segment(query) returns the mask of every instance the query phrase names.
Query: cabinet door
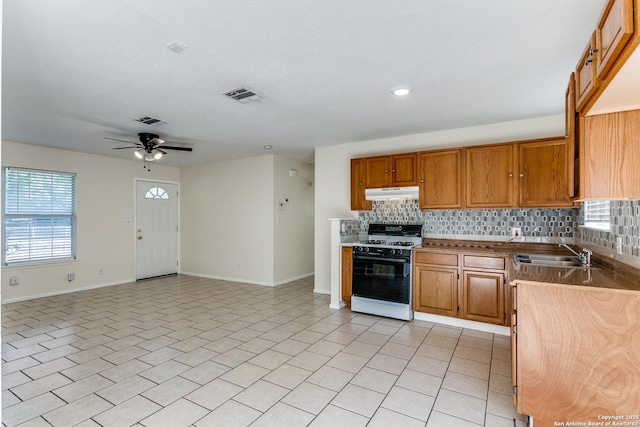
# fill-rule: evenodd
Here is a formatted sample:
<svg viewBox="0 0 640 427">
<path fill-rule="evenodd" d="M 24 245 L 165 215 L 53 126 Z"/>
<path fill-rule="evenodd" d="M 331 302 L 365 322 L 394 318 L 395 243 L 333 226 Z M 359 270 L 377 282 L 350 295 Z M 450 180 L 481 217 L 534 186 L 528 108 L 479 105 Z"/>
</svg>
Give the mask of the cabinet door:
<svg viewBox="0 0 640 427">
<path fill-rule="evenodd" d="M 471 148 L 466 148 L 466 207 L 489 207 L 493 208 L 514 206 L 514 151 L 513 144 L 500 144 L 500 145 Z"/>
<path fill-rule="evenodd" d="M 583 107 L 595 92 L 598 86 L 598 81 L 596 78 L 594 59 L 595 59 L 594 55 L 596 47 L 595 44 L 595 32 L 594 32 L 577 65 L 575 73 L 576 99 L 577 110 L 581 111 Z"/>
<path fill-rule="evenodd" d="M 391 183 L 390 162 L 390 156 L 380 156 L 374 157 L 365 158 L 365 184 L 366 188 L 378 188 L 389 187 Z"/>
<path fill-rule="evenodd" d="M 416 265 L 414 272 L 414 311 L 423 312 L 454 317 L 458 317 L 458 269 L 442 267 L 420 265 Z"/>
<path fill-rule="evenodd" d="M 365 200 L 365 161 L 362 159 L 351 159 L 351 210 L 372 210 L 372 202 Z"/>
<path fill-rule="evenodd" d="M 420 153 L 420 207 L 422 209 L 451 208 L 462 208 L 462 149 L 455 150 L 437 151 Z"/>
<path fill-rule="evenodd" d="M 463 270 L 463 316 L 465 319 L 502 325 L 505 324 L 504 299 L 504 295 L 505 277 L 504 273 L 492 272 L 469 271 Z"/>
<path fill-rule="evenodd" d="M 596 78 L 603 79 L 625 46 L 627 42 L 633 33 L 633 0 L 610 0 L 606 6 L 596 29 Z"/>
<path fill-rule="evenodd" d="M 417 185 L 417 180 L 418 158 L 417 153 L 408 153 L 410 154 L 395 155 L 391 157 L 392 169 L 392 186 L 413 186 Z"/>
<path fill-rule="evenodd" d="M 518 184 L 519 190 L 519 207 L 549 207 L 572 206 L 568 198 L 566 138 L 559 138 L 550 140 L 518 144 L 519 152 L 518 158 L 519 162 Z"/>
<path fill-rule="evenodd" d="M 580 141 L 581 145 L 581 199 L 635 199 L 640 198 L 640 174 L 637 166 L 640 162 L 640 144 L 637 139 L 640 134 L 640 109 L 622 112 L 582 117 L 580 121 L 582 133 Z"/>
<path fill-rule="evenodd" d="M 341 286 L 341 295 L 346 307 L 350 308 L 351 304 L 352 288 L 352 247 L 348 246 L 343 246 L 341 251 L 342 263 Z"/>
</svg>

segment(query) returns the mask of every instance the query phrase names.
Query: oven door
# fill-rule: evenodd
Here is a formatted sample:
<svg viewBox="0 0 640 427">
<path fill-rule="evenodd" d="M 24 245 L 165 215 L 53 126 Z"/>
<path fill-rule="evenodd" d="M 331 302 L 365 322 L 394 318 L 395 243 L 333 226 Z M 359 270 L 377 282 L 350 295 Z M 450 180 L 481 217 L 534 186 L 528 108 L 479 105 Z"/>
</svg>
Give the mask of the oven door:
<svg viewBox="0 0 640 427">
<path fill-rule="evenodd" d="M 353 254 L 353 261 L 352 288 L 352 295 L 360 297 L 406 304 L 410 304 L 411 292 L 411 260 L 408 258 L 403 259 L 399 258 L 381 258 L 363 255 Z"/>
</svg>

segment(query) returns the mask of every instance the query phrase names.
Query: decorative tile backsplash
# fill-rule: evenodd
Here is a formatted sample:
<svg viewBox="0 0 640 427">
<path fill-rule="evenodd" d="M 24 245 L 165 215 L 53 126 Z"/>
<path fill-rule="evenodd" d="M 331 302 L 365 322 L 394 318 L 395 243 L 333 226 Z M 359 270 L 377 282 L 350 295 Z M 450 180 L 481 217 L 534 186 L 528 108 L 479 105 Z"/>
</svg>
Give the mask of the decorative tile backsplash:
<svg viewBox="0 0 640 427">
<path fill-rule="evenodd" d="M 372 211 L 360 211 L 359 215 L 361 231 L 367 231 L 369 223 L 419 223 L 424 224 L 423 235 L 428 236 L 438 235 L 442 237 L 457 238 L 464 236 L 470 237 L 485 236 L 510 238 L 512 227 L 521 227 L 525 238 L 532 237 L 573 238 L 577 225 L 578 209 L 567 208 L 527 209 L 426 210 L 420 210 L 417 200 L 393 200 L 391 201 L 374 201 Z"/>
<path fill-rule="evenodd" d="M 605 231 L 578 227 L 577 237 L 580 241 L 590 243 L 615 250 L 616 238 L 621 236 L 622 240 L 622 254 L 631 255 L 636 257 L 640 257 L 640 200 L 635 200 L 631 201 L 611 201 L 611 231 Z M 583 212 L 580 208 L 579 221 L 580 226 L 583 222 Z"/>
<path fill-rule="evenodd" d="M 416 223 L 424 224 L 422 236 L 429 237 L 507 240 L 511 235 L 511 227 L 521 227 L 524 238 L 556 239 L 566 240 L 572 242 L 597 245 L 615 251 L 616 237 L 622 237 L 622 253 L 630 259 L 633 264 L 640 262 L 640 200 L 611 202 L 611 232 L 580 227 L 583 223 L 583 208 L 507 209 L 443 210 L 420 210 L 417 200 L 394 200 L 392 201 L 374 201 L 372 211 L 359 211 L 358 219 L 343 221 L 341 232 L 342 236 L 353 236 L 359 234 L 366 234 L 370 223 Z"/>
</svg>

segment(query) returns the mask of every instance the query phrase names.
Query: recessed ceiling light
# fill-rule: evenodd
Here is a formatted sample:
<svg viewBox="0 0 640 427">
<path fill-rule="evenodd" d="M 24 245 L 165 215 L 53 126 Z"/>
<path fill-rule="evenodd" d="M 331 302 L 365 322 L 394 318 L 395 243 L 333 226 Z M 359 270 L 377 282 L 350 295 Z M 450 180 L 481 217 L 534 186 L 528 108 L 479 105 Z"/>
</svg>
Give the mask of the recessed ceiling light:
<svg viewBox="0 0 640 427">
<path fill-rule="evenodd" d="M 408 95 L 411 91 L 412 90 L 408 87 L 404 86 L 400 86 L 392 89 L 392 93 L 397 96 L 403 96 Z"/>
<path fill-rule="evenodd" d="M 264 148 L 266 150 L 271 150 L 272 148 L 272 146 L 270 145 L 264 145 L 263 149 Z"/>
</svg>

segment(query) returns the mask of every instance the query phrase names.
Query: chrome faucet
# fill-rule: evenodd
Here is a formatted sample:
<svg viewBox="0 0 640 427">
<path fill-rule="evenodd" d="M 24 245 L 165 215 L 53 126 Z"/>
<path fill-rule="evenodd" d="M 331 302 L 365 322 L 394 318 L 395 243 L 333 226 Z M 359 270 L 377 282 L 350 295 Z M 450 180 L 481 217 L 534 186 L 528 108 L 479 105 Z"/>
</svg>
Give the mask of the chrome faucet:
<svg viewBox="0 0 640 427">
<path fill-rule="evenodd" d="M 579 253 L 574 250 L 567 245 L 565 244 L 559 244 L 559 247 L 563 247 L 567 249 L 577 256 L 579 258 L 583 265 L 583 267 L 591 267 L 591 256 L 593 253 L 592 251 L 586 248 L 582 248 L 582 252 Z"/>
</svg>

